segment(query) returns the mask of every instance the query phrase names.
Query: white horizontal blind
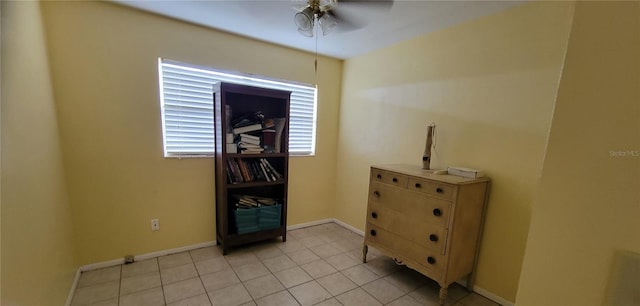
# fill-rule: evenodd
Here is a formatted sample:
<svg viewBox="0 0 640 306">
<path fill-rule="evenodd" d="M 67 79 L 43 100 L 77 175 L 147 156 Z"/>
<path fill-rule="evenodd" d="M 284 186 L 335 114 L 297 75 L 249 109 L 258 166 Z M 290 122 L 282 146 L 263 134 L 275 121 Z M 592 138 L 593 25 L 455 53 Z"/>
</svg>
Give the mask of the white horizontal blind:
<svg viewBox="0 0 640 306">
<path fill-rule="evenodd" d="M 227 73 L 210 69 L 163 59 L 159 59 L 160 93 L 164 141 L 164 157 L 202 156 L 212 156 L 214 152 L 213 107 L 212 84 L 219 82 L 226 82 L 282 90 L 291 91 L 290 106 L 289 139 L 289 151 L 291 155 L 315 155 L 316 103 L 316 87 L 309 85 L 290 82 L 272 80 L 245 75 Z"/>
</svg>

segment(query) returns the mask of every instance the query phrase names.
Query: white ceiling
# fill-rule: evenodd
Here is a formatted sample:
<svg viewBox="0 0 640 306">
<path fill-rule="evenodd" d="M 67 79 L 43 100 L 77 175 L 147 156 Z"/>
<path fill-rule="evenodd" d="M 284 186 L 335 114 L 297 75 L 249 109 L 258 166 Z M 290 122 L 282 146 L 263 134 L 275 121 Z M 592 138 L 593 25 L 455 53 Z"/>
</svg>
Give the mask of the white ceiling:
<svg viewBox="0 0 640 306">
<path fill-rule="evenodd" d="M 486 1 L 482 0 L 468 1 L 440 0 L 442 1 L 396 0 L 389 10 L 374 9 L 363 0 L 359 4 L 344 3 L 341 7 L 339 1 L 336 10 L 368 25 L 359 29 L 346 32 L 333 32 L 328 35 L 309 38 L 299 34 L 293 20 L 295 11 L 290 0 L 209 0 L 205 1 L 111 0 L 118 3 L 197 24 L 297 49 L 315 52 L 317 37 L 317 53 L 341 59 L 345 59 L 394 44 L 394 43 L 483 16 L 492 14 L 524 2 L 519 0 L 507 1 Z M 355 7 L 362 8 L 355 11 Z"/>
</svg>

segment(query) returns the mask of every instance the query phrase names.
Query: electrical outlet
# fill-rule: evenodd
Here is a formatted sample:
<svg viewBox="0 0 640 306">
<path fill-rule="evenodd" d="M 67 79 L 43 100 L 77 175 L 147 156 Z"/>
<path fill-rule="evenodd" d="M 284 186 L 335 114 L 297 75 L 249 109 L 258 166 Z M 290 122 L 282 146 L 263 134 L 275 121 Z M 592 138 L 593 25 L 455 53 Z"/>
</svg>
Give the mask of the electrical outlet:
<svg viewBox="0 0 640 306">
<path fill-rule="evenodd" d="M 151 229 L 152 231 L 156 231 L 160 229 L 159 226 L 159 220 L 156 218 L 152 219 L 151 220 Z"/>
</svg>

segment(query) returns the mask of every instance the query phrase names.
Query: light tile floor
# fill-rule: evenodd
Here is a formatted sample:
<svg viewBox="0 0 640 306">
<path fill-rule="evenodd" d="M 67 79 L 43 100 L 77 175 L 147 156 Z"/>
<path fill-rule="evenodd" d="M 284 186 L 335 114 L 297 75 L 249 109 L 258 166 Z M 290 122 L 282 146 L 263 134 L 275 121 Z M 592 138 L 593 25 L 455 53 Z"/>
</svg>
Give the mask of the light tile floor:
<svg viewBox="0 0 640 306">
<path fill-rule="evenodd" d="M 82 273 L 71 305 L 134 305 L 138 306 L 153 305 L 255 305 L 276 306 L 299 305 L 340 305 L 353 306 L 390 305 L 395 306 L 438 305 L 438 284 L 409 268 L 396 265 L 393 260 L 370 248 L 366 265 L 361 262 L 362 237 L 334 223 L 326 224 L 289 231 L 286 244 L 276 239 L 233 249 L 224 257 L 219 247 L 209 247 Z M 459 284 L 451 284 L 446 305 L 458 306 L 498 306 L 498 304 L 475 293 L 469 293 Z"/>
</svg>

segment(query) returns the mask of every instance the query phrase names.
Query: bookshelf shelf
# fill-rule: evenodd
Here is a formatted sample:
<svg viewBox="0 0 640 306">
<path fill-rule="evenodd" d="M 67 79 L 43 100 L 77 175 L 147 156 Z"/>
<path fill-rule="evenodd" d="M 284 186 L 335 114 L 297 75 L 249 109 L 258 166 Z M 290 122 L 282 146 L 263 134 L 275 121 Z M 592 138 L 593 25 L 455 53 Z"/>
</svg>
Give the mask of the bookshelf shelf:
<svg viewBox="0 0 640 306">
<path fill-rule="evenodd" d="M 233 153 L 229 153 L 228 155 L 227 153 L 227 158 L 263 158 L 280 157 L 284 157 L 288 156 L 288 153 L 267 153 L 253 154 Z"/>
<path fill-rule="evenodd" d="M 238 183 L 230 184 L 228 184 L 227 187 L 229 189 L 238 189 L 256 187 L 262 186 L 266 186 L 281 185 L 286 183 L 284 181 L 280 181 L 270 182 L 261 181 L 259 182 Z"/>
<path fill-rule="evenodd" d="M 216 155 L 215 160 L 216 190 L 216 242 L 221 245 L 225 255 L 231 247 L 267 239 L 282 237 L 282 242 L 286 241 L 287 196 L 288 176 L 288 132 L 290 92 L 225 83 L 214 84 L 214 111 Z M 234 131 L 247 130 L 246 126 L 252 127 L 250 132 L 234 134 Z M 269 208 L 261 210 L 260 206 Z M 257 125 L 262 124 L 263 128 Z"/>
</svg>

